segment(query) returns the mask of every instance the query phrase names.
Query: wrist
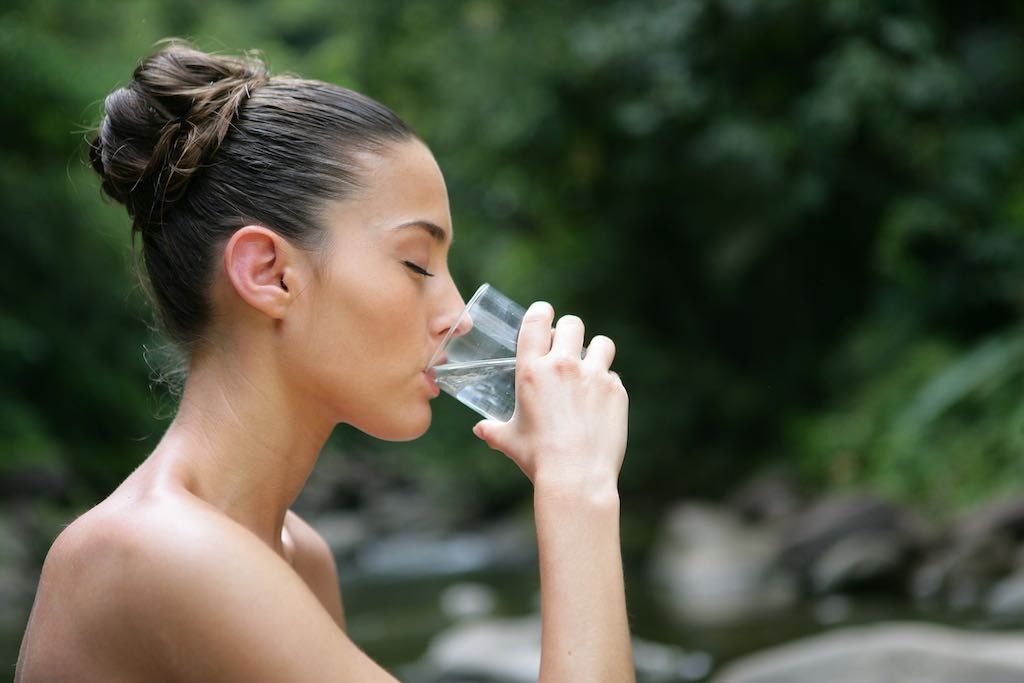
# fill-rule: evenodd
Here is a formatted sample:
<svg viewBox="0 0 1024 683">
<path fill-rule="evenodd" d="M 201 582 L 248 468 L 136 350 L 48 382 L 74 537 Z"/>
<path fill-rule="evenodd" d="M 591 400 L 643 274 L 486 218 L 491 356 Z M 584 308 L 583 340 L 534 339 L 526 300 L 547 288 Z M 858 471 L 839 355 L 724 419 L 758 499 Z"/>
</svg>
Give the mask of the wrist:
<svg viewBox="0 0 1024 683">
<path fill-rule="evenodd" d="M 534 483 L 534 506 L 565 506 L 571 508 L 587 508 L 619 511 L 619 497 L 616 480 L 604 480 L 594 481 L 581 478 L 555 478 L 538 476 Z"/>
</svg>

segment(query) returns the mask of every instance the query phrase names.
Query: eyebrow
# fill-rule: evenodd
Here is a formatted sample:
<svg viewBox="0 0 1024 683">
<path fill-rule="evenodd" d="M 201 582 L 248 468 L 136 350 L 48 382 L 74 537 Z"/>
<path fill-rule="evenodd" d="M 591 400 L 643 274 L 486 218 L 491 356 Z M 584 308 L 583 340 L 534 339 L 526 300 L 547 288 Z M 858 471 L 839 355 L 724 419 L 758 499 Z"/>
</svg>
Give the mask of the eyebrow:
<svg viewBox="0 0 1024 683">
<path fill-rule="evenodd" d="M 423 220 L 414 220 L 396 226 L 395 230 L 410 228 L 418 228 L 423 230 L 429 234 L 435 241 L 441 244 L 447 243 L 449 239 L 448 232 L 443 228 L 432 222 Z"/>
</svg>

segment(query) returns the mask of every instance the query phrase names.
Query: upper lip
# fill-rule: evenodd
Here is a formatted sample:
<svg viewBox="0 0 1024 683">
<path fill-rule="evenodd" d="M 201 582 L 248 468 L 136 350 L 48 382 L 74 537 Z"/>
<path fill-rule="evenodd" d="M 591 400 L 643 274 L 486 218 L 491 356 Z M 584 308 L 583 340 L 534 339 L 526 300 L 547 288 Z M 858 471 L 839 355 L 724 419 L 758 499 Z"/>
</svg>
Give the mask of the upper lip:
<svg viewBox="0 0 1024 683">
<path fill-rule="evenodd" d="M 443 352 L 432 357 L 425 369 L 429 372 L 433 367 L 445 364 L 447 361 L 447 354 Z"/>
</svg>

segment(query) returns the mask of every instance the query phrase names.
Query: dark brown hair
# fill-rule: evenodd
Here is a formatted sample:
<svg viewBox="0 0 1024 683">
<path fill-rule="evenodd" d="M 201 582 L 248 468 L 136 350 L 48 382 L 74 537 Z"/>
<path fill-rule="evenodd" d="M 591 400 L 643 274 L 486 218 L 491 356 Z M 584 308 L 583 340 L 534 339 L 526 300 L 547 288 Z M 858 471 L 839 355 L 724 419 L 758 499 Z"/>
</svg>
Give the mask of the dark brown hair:
<svg viewBox="0 0 1024 683">
<path fill-rule="evenodd" d="M 388 108 L 356 92 L 318 81 L 270 75 L 264 62 L 251 54 L 239 57 L 208 54 L 180 41 L 168 41 L 135 69 L 131 83 L 106 97 L 102 122 L 90 144 L 90 158 L 107 195 L 126 206 L 134 235 L 141 235 L 143 260 L 152 295 L 166 331 L 188 351 L 200 337 L 210 316 L 209 294 L 216 250 L 237 228 L 254 223 L 264 225 L 304 248 L 313 248 L 323 242 L 319 212 L 328 200 L 349 198 L 360 186 L 359 152 L 381 152 L 387 145 L 415 138 L 414 132 Z"/>
</svg>

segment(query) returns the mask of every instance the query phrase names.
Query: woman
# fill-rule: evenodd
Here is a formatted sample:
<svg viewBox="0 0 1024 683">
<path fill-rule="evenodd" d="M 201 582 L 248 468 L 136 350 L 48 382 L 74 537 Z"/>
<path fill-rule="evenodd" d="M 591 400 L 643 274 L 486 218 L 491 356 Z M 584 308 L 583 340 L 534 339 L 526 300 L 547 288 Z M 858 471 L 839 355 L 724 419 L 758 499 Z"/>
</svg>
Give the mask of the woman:
<svg viewBox="0 0 1024 683">
<path fill-rule="evenodd" d="M 18 661 L 17 681 L 240 681 L 394 681 L 346 636 L 336 569 L 326 544 L 290 509 L 334 426 L 343 422 L 383 439 L 407 440 L 425 433 L 438 389 L 425 364 L 464 306 L 445 264 L 453 236 L 444 180 L 427 147 L 387 108 L 354 92 L 319 82 L 270 75 L 257 59 L 213 56 L 172 41 L 140 64 L 131 82 L 106 98 L 104 118 L 90 150 L 106 194 L 125 205 L 138 235 L 151 292 L 167 332 L 188 352 L 189 370 L 178 413 L 151 456 L 108 497 L 59 535 L 48 555 Z M 527 312 L 518 347 L 516 414 L 508 424 L 485 420 L 473 428 L 477 436 L 512 459 L 533 482 L 540 563 L 543 636 L 541 681 L 633 681 L 618 535 L 617 477 L 625 449 L 627 397 L 618 377 L 609 371 L 615 348 L 606 337 L 594 337 L 582 361 L 583 323 L 571 315 L 554 322 L 551 306 L 536 302 Z"/>
</svg>

